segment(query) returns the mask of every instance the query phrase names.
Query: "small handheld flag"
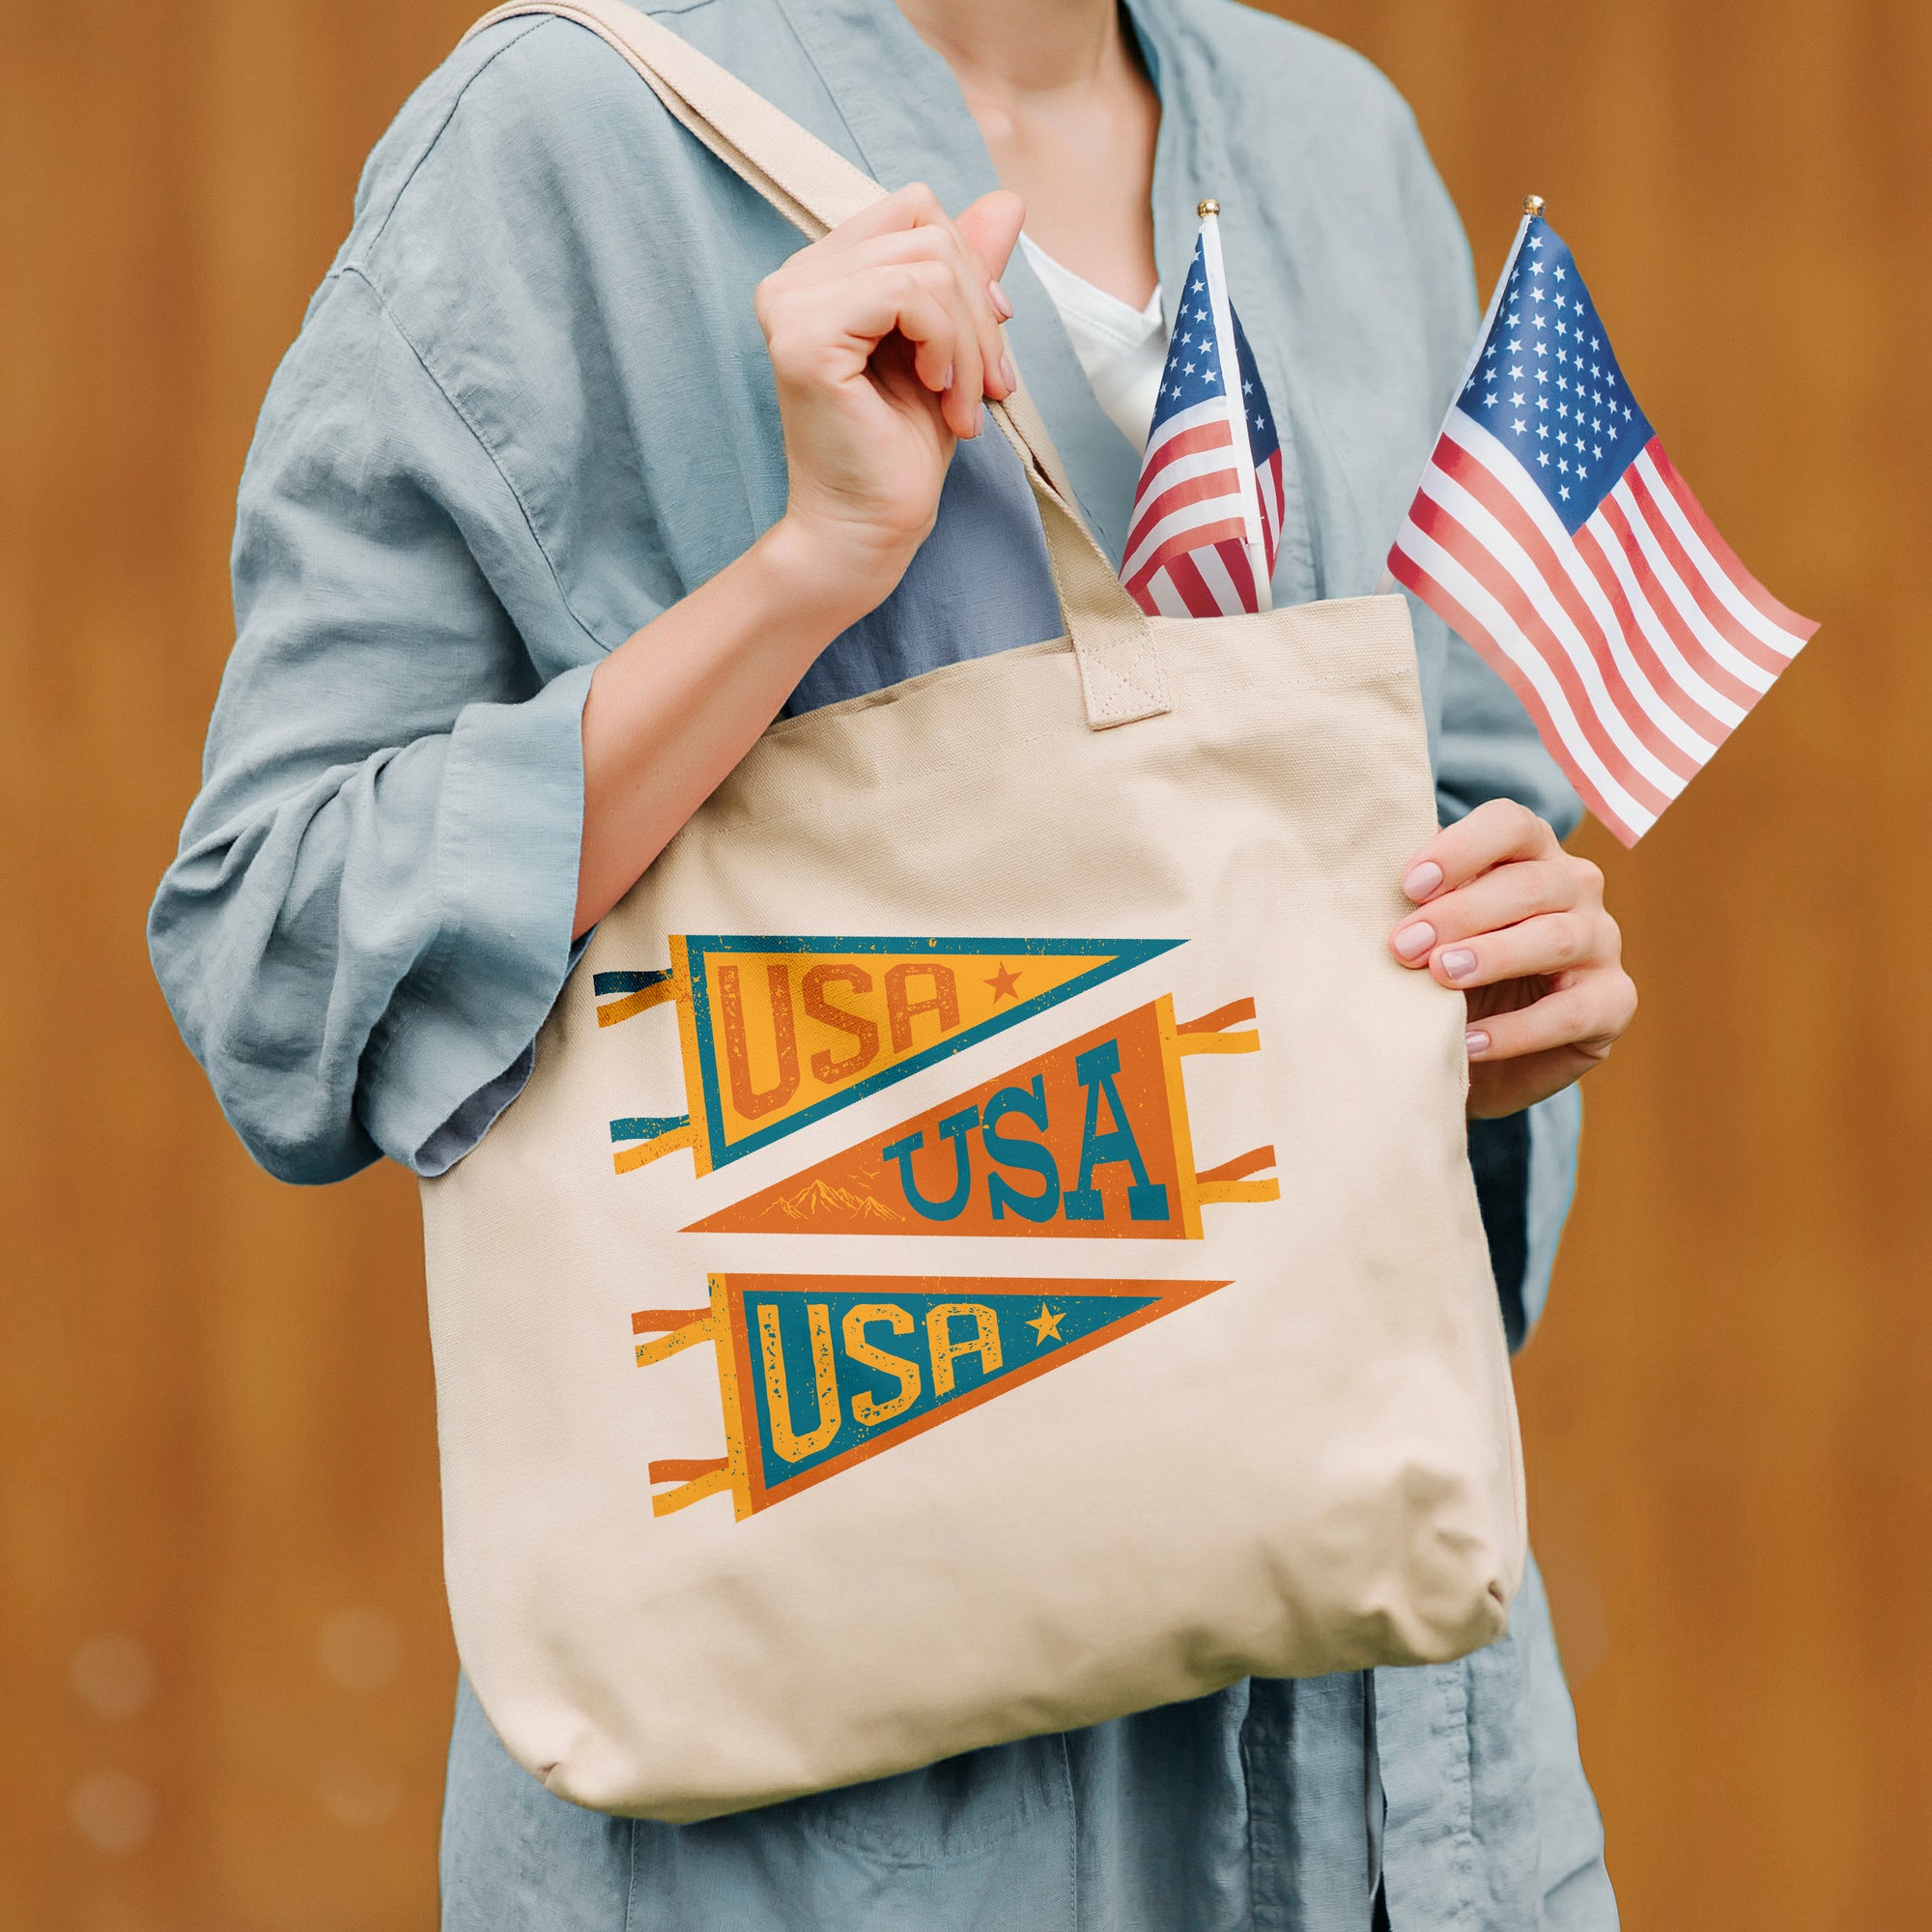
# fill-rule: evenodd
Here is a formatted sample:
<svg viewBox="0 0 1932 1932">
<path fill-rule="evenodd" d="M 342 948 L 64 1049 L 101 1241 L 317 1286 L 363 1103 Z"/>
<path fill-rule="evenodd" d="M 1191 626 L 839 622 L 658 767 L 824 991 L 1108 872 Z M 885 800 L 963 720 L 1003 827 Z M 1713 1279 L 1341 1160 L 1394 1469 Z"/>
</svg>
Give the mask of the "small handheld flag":
<svg viewBox="0 0 1932 1932">
<path fill-rule="evenodd" d="M 1283 460 L 1275 424 L 1250 350 L 1227 294 L 1218 231 L 1218 203 L 1201 202 L 1202 229 L 1177 314 L 1132 511 L 1121 580 L 1148 613 L 1180 617 L 1250 613 L 1270 608 L 1269 587 L 1284 512 Z"/>
<path fill-rule="evenodd" d="M 1737 559 L 1676 470 L 1628 386 L 1573 257 L 1532 196 L 1461 388 L 1388 559 L 1388 570 L 1465 639 L 1518 692 L 1548 749 L 1593 811 L 1626 846 L 1634 846 L 1769 688 L 1818 626 L 1778 604 Z"/>
</svg>

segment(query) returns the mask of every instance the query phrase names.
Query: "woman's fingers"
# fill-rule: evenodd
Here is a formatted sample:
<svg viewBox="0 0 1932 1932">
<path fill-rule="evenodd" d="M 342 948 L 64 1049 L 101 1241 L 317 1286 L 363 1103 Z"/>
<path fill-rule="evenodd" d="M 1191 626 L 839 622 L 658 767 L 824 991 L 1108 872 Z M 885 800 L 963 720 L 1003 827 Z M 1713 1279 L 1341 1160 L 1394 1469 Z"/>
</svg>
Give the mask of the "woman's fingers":
<svg viewBox="0 0 1932 1932">
<path fill-rule="evenodd" d="M 760 290 L 759 314 L 776 369 L 796 381 L 832 384 L 863 376 L 885 340 L 896 333 L 912 346 L 920 384 L 939 399 L 941 414 L 953 435 L 975 435 L 985 377 L 980 327 L 955 269 L 927 250 L 908 255 L 887 244 L 876 256 L 865 249 L 848 254 L 836 276 L 770 282 Z"/>
<path fill-rule="evenodd" d="M 1420 965 L 1440 946 L 1546 915 L 1602 906 L 1602 880 L 1593 866 L 1560 852 L 1552 859 L 1503 863 L 1457 890 L 1446 890 L 1395 928 L 1390 945 L 1406 964 Z"/>
<path fill-rule="evenodd" d="M 1429 957 L 1430 972 L 1440 983 L 1461 988 L 1480 987 L 1519 979 L 1550 978 L 1617 957 L 1619 939 L 1607 915 L 1570 911 L 1542 915 L 1436 947 Z"/>
<path fill-rule="evenodd" d="M 1513 862 L 1549 858 L 1560 854 L 1561 846 L 1548 823 L 1514 801 L 1499 799 L 1486 802 L 1459 821 L 1436 834 L 1411 859 L 1402 877 L 1403 890 L 1412 901 L 1424 905 L 1445 891 L 1453 891 L 1492 867 Z"/>
<path fill-rule="evenodd" d="M 983 197 L 962 215 L 965 229 L 948 219 L 929 189 L 916 184 L 863 212 L 788 260 L 761 290 L 761 303 L 788 291 L 847 286 L 857 277 L 881 267 L 930 265 L 949 275 L 954 291 L 948 298 L 971 338 L 953 374 L 961 401 L 952 427 L 966 435 L 982 396 L 1004 399 L 1017 384 L 1000 329 L 1008 305 L 992 279 L 1014 244 L 1025 209 L 1017 196 L 1001 190 Z"/>
<path fill-rule="evenodd" d="M 954 435 L 971 437 L 977 430 L 982 366 L 977 331 L 954 276 L 943 265 L 928 259 L 863 267 L 834 281 L 779 289 L 765 297 L 760 311 L 774 366 L 781 382 L 830 385 L 863 377 L 884 339 L 895 333 L 911 346 L 913 367 L 921 385 L 936 397 L 942 417 Z"/>
<path fill-rule="evenodd" d="M 954 436 L 970 439 L 979 432 L 984 378 L 982 351 L 976 320 L 955 272 L 949 264 L 929 259 L 917 259 L 860 271 L 849 285 L 854 301 L 869 303 L 856 328 L 875 344 L 895 332 L 914 347 L 914 367 L 923 385 L 938 399 L 942 415 Z M 831 299 L 840 299 L 844 290 L 828 290 Z"/>
<path fill-rule="evenodd" d="M 1465 1034 L 1470 1060 L 1493 1063 L 1569 1048 L 1591 1062 L 1604 1058 L 1634 1018 L 1637 1000 L 1634 981 L 1618 968 L 1607 968 L 1553 989 L 1529 1005 L 1470 1018 Z"/>
<path fill-rule="evenodd" d="M 1557 1092 L 1605 1056 L 1635 1014 L 1636 989 L 1621 964 L 1621 934 L 1603 905 L 1604 878 L 1595 865 L 1565 852 L 1548 824 L 1514 802 L 1492 800 L 1431 838 L 1412 858 L 1401 883 L 1416 910 L 1396 926 L 1389 941 L 1395 958 L 1469 996 L 1465 1041 L 1471 1065 L 1470 1111 L 1475 1117 L 1508 1114 Z"/>
<path fill-rule="evenodd" d="M 897 266 L 912 275 L 930 298 L 944 303 L 953 318 L 955 351 L 949 382 L 945 363 L 928 372 L 922 358 L 922 380 L 932 374 L 942 380 L 927 383 L 937 393 L 951 386 L 957 391 L 954 432 L 967 435 L 984 395 L 999 401 L 1011 392 L 1014 383 L 994 311 L 977 263 L 957 236 L 924 228 L 917 232 L 884 237 L 848 256 L 838 280 L 825 286 L 843 287 L 844 279 Z"/>
<path fill-rule="evenodd" d="M 986 277 L 986 293 L 996 319 L 994 343 L 988 348 L 988 368 L 1000 367 L 1004 382 L 1003 397 L 1016 387 L 1016 376 L 1003 339 L 997 335 L 997 324 L 1011 319 L 1012 307 L 999 282 L 1023 226 L 1026 213 L 1024 201 L 1016 193 L 1002 189 L 985 194 L 961 213 L 956 225 L 960 234 Z"/>
</svg>

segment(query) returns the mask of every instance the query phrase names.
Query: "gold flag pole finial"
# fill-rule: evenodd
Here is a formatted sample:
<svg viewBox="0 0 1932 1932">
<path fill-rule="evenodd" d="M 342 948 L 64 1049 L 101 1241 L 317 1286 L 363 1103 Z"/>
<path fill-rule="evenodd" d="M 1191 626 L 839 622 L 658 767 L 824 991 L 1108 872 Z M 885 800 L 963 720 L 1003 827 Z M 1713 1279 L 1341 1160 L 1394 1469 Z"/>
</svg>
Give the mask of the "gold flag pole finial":
<svg viewBox="0 0 1932 1932">
<path fill-rule="evenodd" d="M 1198 203 L 1197 213 L 1203 220 L 1209 215 L 1218 215 L 1220 212 L 1220 205 L 1217 199 L 1206 198 Z"/>
<path fill-rule="evenodd" d="M 1543 197 L 1532 193 L 1525 196 L 1522 206 L 1524 215 L 1533 218 L 1541 216 L 1545 213 L 1547 204 Z"/>
</svg>

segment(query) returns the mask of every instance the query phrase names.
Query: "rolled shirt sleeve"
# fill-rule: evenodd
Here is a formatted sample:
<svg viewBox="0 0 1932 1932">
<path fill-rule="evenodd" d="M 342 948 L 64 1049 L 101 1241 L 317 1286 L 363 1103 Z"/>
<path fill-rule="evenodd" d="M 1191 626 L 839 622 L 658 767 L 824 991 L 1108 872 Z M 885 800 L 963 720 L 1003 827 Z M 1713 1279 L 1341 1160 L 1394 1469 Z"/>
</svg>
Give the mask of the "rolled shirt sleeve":
<svg viewBox="0 0 1932 1932">
<path fill-rule="evenodd" d="M 241 485 L 234 560 L 237 637 L 210 730 L 202 786 L 150 917 L 151 954 L 182 1031 L 249 1151 L 282 1179 L 328 1182 L 385 1154 L 427 1176 L 466 1153 L 528 1076 L 532 1043 L 569 973 L 582 812 L 582 706 L 601 657 L 740 554 L 783 509 L 785 480 L 776 399 L 752 303 L 756 282 L 798 245 L 798 237 L 668 116 L 627 65 L 593 36 L 563 20 L 520 18 L 469 39 L 412 97 L 365 167 L 352 229 L 270 391 Z"/>
<path fill-rule="evenodd" d="M 238 636 L 208 736 L 202 788 L 150 915 L 152 957 L 175 1016 L 242 1141 L 269 1171 L 293 1182 L 337 1180 L 384 1153 L 422 1172 L 446 1164 L 516 1093 L 533 1038 L 569 971 L 582 806 L 581 715 L 592 666 L 584 661 L 544 681 L 491 576 L 521 521 L 507 481 L 390 319 L 374 288 L 351 269 L 330 277 L 271 387 L 242 484 L 234 559 Z M 467 1135 L 438 1134 L 469 1110 Z"/>
</svg>

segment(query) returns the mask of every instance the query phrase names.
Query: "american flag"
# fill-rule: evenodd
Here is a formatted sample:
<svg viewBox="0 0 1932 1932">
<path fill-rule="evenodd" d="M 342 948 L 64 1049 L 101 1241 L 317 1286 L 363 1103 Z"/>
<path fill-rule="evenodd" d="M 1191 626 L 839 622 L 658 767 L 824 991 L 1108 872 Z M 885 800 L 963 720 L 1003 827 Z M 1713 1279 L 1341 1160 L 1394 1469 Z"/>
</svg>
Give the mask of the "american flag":
<svg viewBox="0 0 1932 1932">
<path fill-rule="evenodd" d="M 1202 230 L 1175 322 L 1131 517 L 1121 580 L 1145 611 L 1178 617 L 1226 615 L 1270 609 L 1269 588 L 1284 513 L 1283 461 L 1276 427 L 1250 349 L 1227 295 L 1213 204 L 1204 204 Z"/>
<path fill-rule="evenodd" d="M 1626 846 L 1634 846 L 1769 688 L 1818 626 L 1777 603 L 1736 558 L 1678 473 L 1628 386 L 1570 250 L 1538 213 L 1525 218 L 1472 362 L 1388 560 L 1388 570 L 1471 644 L 1517 691 L 1549 750 L 1593 811 Z"/>
</svg>

